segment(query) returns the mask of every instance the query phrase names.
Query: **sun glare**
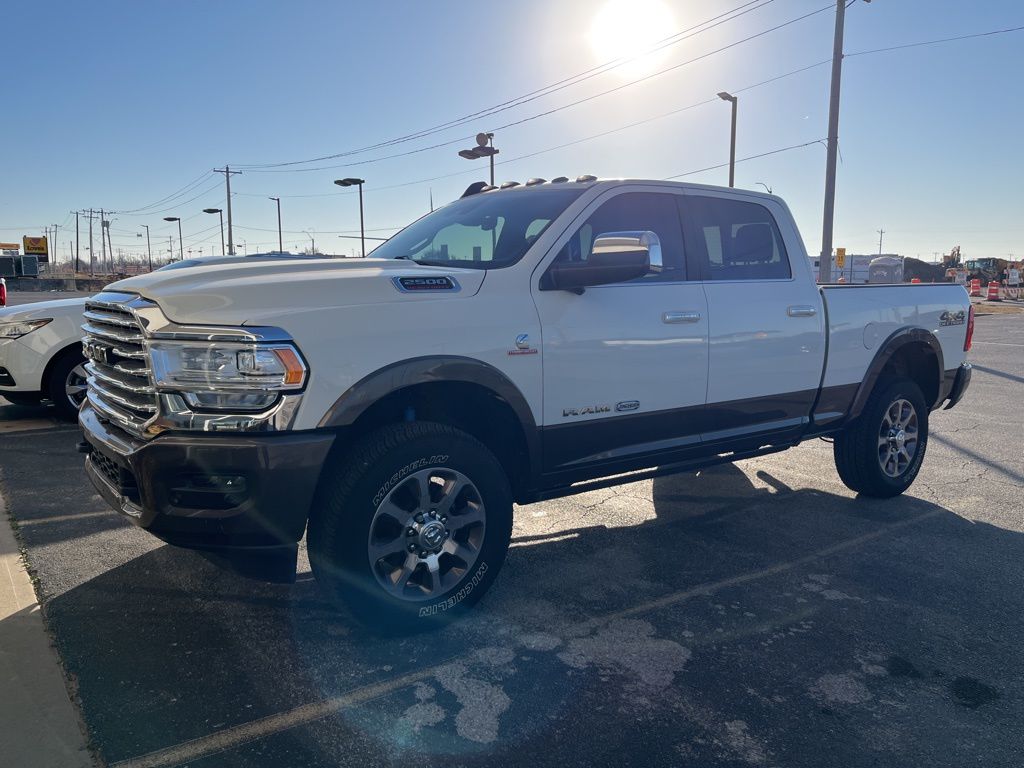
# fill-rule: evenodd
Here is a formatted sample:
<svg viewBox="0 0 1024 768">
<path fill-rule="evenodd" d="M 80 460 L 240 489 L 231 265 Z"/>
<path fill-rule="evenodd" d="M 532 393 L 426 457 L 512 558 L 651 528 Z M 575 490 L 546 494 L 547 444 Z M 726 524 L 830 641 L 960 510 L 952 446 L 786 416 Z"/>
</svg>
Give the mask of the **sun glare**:
<svg viewBox="0 0 1024 768">
<path fill-rule="evenodd" d="M 648 53 L 655 44 L 677 31 L 671 10 L 661 0 L 610 0 L 601 9 L 594 18 L 590 28 L 589 41 L 594 54 L 601 63 L 623 58 L 638 58 L 617 69 L 629 75 L 649 74 L 664 57 L 662 52 Z"/>
</svg>

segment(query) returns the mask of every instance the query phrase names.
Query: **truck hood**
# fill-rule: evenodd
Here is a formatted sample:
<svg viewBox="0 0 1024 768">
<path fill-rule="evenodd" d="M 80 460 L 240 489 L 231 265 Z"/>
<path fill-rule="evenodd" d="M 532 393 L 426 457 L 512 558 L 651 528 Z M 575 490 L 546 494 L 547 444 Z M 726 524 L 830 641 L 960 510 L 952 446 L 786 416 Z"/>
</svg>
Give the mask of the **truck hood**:
<svg viewBox="0 0 1024 768">
<path fill-rule="evenodd" d="M 181 324 L 198 323 L 221 325 L 260 324 L 260 316 L 283 314 L 292 309 L 305 311 L 309 309 L 417 301 L 458 300 L 474 295 L 482 284 L 486 271 L 471 269 L 450 269 L 420 266 L 410 260 L 366 259 L 267 260 L 246 264 L 205 265 L 153 273 L 124 280 L 109 285 L 106 290 L 138 294 L 157 303 L 170 320 Z M 446 277 L 453 281 L 454 288 L 413 291 L 403 291 L 395 279 Z"/>
</svg>

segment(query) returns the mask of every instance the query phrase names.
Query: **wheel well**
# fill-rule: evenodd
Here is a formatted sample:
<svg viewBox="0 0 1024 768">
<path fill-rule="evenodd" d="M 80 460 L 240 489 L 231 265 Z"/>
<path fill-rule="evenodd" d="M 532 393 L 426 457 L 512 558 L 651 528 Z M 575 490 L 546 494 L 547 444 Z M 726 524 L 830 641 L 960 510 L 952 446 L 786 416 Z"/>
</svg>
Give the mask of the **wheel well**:
<svg viewBox="0 0 1024 768">
<path fill-rule="evenodd" d="M 40 384 L 40 389 L 44 397 L 48 396 L 49 391 L 48 386 L 49 377 L 54 366 L 59 360 L 69 353 L 76 352 L 84 359 L 84 357 L 81 353 L 81 342 L 77 341 L 74 343 L 66 346 L 53 355 L 46 364 L 43 371 Z"/>
<path fill-rule="evenodd" d="M 527 487 L 530 477 L 529 451 L 523 427 L 510 404 L 491 390 L 481 385 L 467 382 L 430 382 L 410 386 L 391 393 L 376 402 L 360 415 L 346 431 L 348 442 L 382 426 L 405 421 L 429 421 L 448 424 L 464 431 L 476 438 L 491 450 L 505 469 L 514 494 L 518 497 L 521 491 Z"/>
<path fill-rule="evenodd" d="M 934 406 L 939 394 L 939 388 L 942 375 L 935 352 L 930 346 L 922 342 L 913 342 L 903 346 L 893 354 L 880 373 L 879 381 L 905 377 L 909 378 L 917 384 L 924 395 L 926 404 L 930 408 Z"/>
</svg>

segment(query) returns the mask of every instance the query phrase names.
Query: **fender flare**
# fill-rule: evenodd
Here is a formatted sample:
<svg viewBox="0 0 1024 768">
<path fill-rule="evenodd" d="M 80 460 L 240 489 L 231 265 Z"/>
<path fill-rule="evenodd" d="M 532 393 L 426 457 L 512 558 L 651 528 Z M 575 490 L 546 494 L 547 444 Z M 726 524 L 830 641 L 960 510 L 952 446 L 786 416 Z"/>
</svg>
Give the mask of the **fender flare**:
<svg viewBox="0 0 1024 768">
<path fill-rule="evenodd" d="M 938 366 L 938 377 L 937 386 L 941 397 L 942 383 L 944 372 L 944 359 L 941 346 L 934 334 L 922 328 L 908 326 L 896 330 L 882 343 L 871 362 L 854 398 L 849 415 L 850 420 L 861 414 L 885 367 L 898 352 L 908 345 L 918 343 L 925 343 L 935 356 Z M 935 403 L 930 403 L 929 407 L 934 409 Z"/>
<path fill-rule="evenodd" d="M 392 363 L 367 375 L 354 384 L 338 398 L 318 423 L 319 428 L 336 428 L 350 426 L 369 408 L 383 398 L 397 391 L 419 384 L 453 382 L 473 384 L 491 391 L 510 406 L 523 432 L 527 447 L 530 476 L 537 477 L 540 464 L 540 437 L 533 414 L 525 397 L 516 385 L 502 371 L 490 364 L 473 358 L 458 356 L 425 356 Z"/>
</svg>

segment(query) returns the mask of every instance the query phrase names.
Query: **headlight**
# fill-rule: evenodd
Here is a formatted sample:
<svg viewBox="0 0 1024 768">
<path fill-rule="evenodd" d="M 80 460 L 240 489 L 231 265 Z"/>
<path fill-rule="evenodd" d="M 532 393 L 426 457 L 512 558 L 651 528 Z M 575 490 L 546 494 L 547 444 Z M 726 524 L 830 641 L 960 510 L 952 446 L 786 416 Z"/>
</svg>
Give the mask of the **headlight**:
<svg viewBox="0 0 1024 768">
<path fill-rule="evenodd" d="M 295 347 L 289 344 L 256 344 L 250 343 L 157 341 L 150 344 L 153 376 L 158 389 L 180 391 L 190 406 L 207 409 L 256 411 L 267 408 L 277 400 L 279 393 L 301 389 L 305 385 L 308 369 Z"/>
<path fill-rule="evenodd" d="M 18 338 L 27 334 L 43 326 L 52 321 L 52 318 L 28 321 L 0 322 L 0 338 Z"/>
</svg>

